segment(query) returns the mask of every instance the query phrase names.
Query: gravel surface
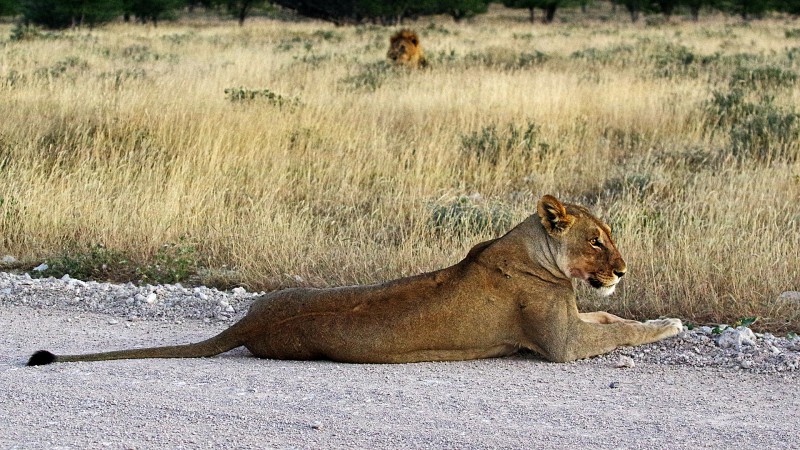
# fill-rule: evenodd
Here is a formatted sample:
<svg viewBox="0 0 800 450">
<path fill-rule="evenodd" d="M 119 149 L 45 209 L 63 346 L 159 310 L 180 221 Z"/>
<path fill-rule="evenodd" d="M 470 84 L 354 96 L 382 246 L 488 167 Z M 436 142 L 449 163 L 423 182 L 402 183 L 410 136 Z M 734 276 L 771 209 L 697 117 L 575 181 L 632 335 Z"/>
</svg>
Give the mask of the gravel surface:
<svg viewBox="0 0 800 450">
<path fill-rule="evenodd" d="M 771 448 L 800 448 L 796 424 L 800 422 L 800 340 L 753 333 L 747 328 L 715 334 L 709 329 L 696 329 L 655 344 L 617 350 L 607 355 L 567 364 L 552 364 L 530 354 L 476 361 L 390 365 L 350 365 L 323 361 L 309 362 L 258 360 L 241 348 L 213 358 L 169 360 L 136 360 L 56 364 L 32 368 L 23 366 L 29 355 L 38 348 L 67 353 L 192 342 L 214 335 L 242 316 L 257 293 L 224 292 L 202 287 L 120 285 L 64 279 L 40 279 L 0 272 L 0 323 L 4 336 L 0 361 L 0 448 L 369 448 L 504 448 L 713 447 L 723 443 Z"/>
</svg>

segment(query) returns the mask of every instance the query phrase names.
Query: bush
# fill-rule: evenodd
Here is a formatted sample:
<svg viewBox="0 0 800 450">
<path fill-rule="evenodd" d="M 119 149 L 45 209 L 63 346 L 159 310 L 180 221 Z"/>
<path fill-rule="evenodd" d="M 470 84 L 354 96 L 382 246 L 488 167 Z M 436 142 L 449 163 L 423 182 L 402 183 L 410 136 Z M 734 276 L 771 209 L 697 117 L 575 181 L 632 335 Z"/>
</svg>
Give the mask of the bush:
<svg viewBox="0 0 800 450">
<path fill-rule="evenodd" d="M 462 146 L 462 154 L 467 157 L 473 157 L 480 163 L 487 163 L 496 166 L 502 158 L 511 156 L 523 159 L 529 159 L 534 156 L 543 157 L 551 151 L 551 147 L 547 144 L 539 141 L 539 126 L 530 120 L 523 128 L 511 123 L 504 129 L 498 130 L 497 126 L 493 124 L 485 127 L 479 131 L 461 136 Z"/>
<path fill-rule="evenodd" d="M 742 87 L 735 87 L 727 92 L 714 91 L 711 99 L 707 104 L 709 114 L 707 129 L 712 134 L 718 129 L 727 130 L 730 141 L 730 150 L 735 159 L 740 162 L 749 159 L 764 163 L 775 161 L 793 162 L 797 160 L 800 152 L 800 115 L 792 108 L 782 108 L 774 103 L 774 97 L 763 93 L 756 102 L 750 102 Z"/>
<path fill-rule="evenodd" d="M 381 61 L 376 63 L 366 65 L 362 67 L 360 72 L 356 74 L 343 79 L 342 82 L 354 90 L 361 90 L 374 91 L 378 89 L 392 73 L 399 73 L 399 71 L 391 66 L 385 61 Z"/>
<path fill-rule="evenodd" d="M 122 0 L 75 0 L 71 1 L 45 0 L 26 0 L 21 3 L 22 14 L 26 23 L 31 23 L 54 29 L 60 29 L 84 25 L 93 26 L 113 20 L 122 13 Z"/>
<path fill-rule="evenodd" d="M 503 233 L 509 229 L 512 224 L 512 215 L 507 208 L 500 204 L 485 204 L 480 195 L 476 194 L 471 196 L 460 196 L 452 200 L 439 204 L 435 204 L 431 207 L 430 226 L 436 231 L 460 237 L 490 233 L 496 235 Z"/>
<path fill-rule="evenodd" d="M 538 51 L 518 53 L 506 48 L 493 48 L 477 53 L 470 53 L 465 56 L 465 62 L 469 65 L 477 65 L 494 68 L 499 68 L 505 70 L 516 70 L 528 68 L 542 63 L 547 61 L 548 57 L 545 53 Z"/>
<path fill-rule="evenodd" d="M 298 106 L 300 102 L 295 98 L 288 98 L 273 92 L 268 89 L 248 89 L 241 87 L 236 88 L 226 88 L 224 92 L 229 100 L 233 102 L 237 102 L 250 101 L 258 99 L 264 99 L 270 104 L 279 108 L 286 107 L 291 107 Z"/>
<path fill-rule="evenodd" d="M 767 88 L 790 87 L 797 81 L 798 75 L 794 71 L 777 66 L 760 66 L 755 68 L 741 67 L 737 67 L 732 74 L 730 81 L 731 86 L 738 86 L 750 88 Z"/>
</svg>

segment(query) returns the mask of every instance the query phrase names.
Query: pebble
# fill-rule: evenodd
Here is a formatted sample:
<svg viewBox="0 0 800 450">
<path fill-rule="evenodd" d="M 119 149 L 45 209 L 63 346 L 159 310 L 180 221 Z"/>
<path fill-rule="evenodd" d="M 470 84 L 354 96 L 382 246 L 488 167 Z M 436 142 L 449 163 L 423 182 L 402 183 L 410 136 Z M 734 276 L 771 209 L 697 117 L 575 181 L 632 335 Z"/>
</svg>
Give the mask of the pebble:
<svg viewBox="0 0 800 450">
<path fill-rule="evenodd" d="M 633 368 L 635 367 L 635 363 L 633 359 L 629 356 L 623 355 L 621 355 L 615 366 L 617 368 Z"/>
<path fill-rule="evenodd" d="M 142 320 L 154 319 L 176 321 L 189 319 L 215 321 L 222 320 L 226 322 L 236 320 L 242 316 L 251 302 L 258 294 L 248 293 L 243 289 L 236 295 L 229 291 L 221 291 L 203 286 L 190 288 L 176 285 L 138 286 L 131 283 L 120 284 L 78 280 L 67 276 L 60 278 L 31 278 L 28 273 L 18 274 L 0 272 L 0 305 L 56 308 L 68 311 L 94 312 Z"/>
</svg>

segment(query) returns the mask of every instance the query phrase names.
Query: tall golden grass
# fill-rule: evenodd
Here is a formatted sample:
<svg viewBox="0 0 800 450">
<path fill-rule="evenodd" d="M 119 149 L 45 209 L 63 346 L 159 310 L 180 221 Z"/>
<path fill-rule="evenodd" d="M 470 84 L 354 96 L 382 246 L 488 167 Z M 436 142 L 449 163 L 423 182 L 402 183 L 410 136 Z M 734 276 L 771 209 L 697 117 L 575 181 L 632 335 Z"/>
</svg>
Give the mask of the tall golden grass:
<svg viewBox="0 0 800 450">
<path fill-rule="evenodd" d="M 189 247 L 197 282 L 265 289 L 297 285 L 323 286 L 384 280 L 446 266 L 459 260 L 473 243 L 498 234 L 535 211 L 536 200 L 545 192 L 589 206 L 612 224 L 631 271 L 617 295 L 606 300 L 583 295 L 582 306 L 639 318 L 673 315 L 695 323 L 730 323 L 743 316 L 759 316 L 762 328 L 779 331 L 800 329 L 800 305 L 778 300 L 781 291 L 800 290 L 800 154 L 794 108 L 799 104 L 800 40 L 796 22 L 776 19 L 746 23 L 720 18 L 698 24 L 675 21 L 657 26 L 579 20 L 545 26 L 525 23 L 525 11 L 498 10 L 462 25 L 431 18 L 411 24 L 420 35 L 433 68 L 414 72 L 389 68 L 383 61 L 392 29 L 379 27 L 335 27 L 326 23 L 254 20 L 239 28 L 234 22 L 187 21 L 150 27 L 118 24 L 94 30 L 74 30 L 11 40 L 12 25 L 0 26 L 0 250 L 17 257 L 27 266 L 101 245 L 127 260 L 152 265 L 166 244 Z"/>
</svg>

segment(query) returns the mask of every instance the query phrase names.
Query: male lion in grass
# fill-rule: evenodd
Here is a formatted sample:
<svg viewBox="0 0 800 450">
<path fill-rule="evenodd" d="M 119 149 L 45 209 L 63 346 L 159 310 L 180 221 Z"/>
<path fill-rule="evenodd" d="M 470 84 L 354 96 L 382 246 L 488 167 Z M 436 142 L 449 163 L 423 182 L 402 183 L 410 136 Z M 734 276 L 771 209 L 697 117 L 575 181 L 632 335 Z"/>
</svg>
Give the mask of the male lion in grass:
<svg viewBox="0 0 800 450">
<path fill-rule="evenodd" d="M 412 68 L 423 68 L 427 67 L 427 61 L 424 56 L 417 34 L 407 29 L 403 29 L 394 34 L 390 39 L 390 46 L 387 54 L 387 58 L 397 65 L 403 65 Z"/>
<path fill-rule="evenodd" d="M 579 205 L 565 204 L 547 194 L 538 203 L 537 212 L 503 236 L 474 246 L 461 262 L 441 270 L 379 284 L 321 289 L 296 288 L 270 293 L 255 300 L 246 316 L 218 335 L 200 343 L 66 356 L 39 351 L 29 359 L 29 366 L 58 362 L 145 358 L 209 357 L 244 345 L 256 357 L 301 360 L 324 359 L 354 363 L 405 363 L 425 361 L 465 360 L 509 355 L 527 348 L 551 361 L 564 362 L 606 353 L 618 347 L 650 343 L 682 332 L 680 319 L 663 319 L 641 323 L 604 312 L 578 313 L 573 279 L 583 280 L 604 295 L 611 295 L 627 268 L 612 239 L 610 227 Z"/>
</svg>

